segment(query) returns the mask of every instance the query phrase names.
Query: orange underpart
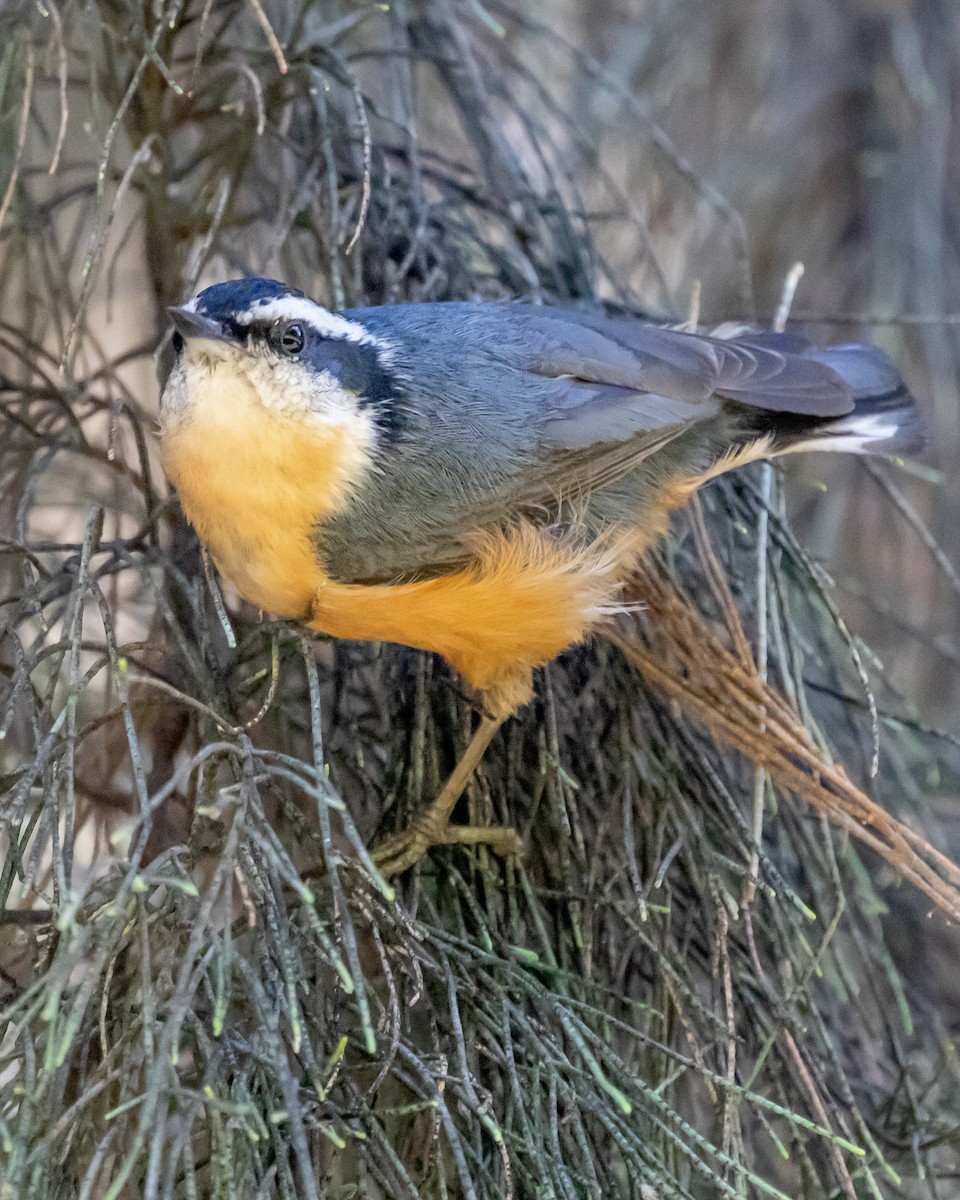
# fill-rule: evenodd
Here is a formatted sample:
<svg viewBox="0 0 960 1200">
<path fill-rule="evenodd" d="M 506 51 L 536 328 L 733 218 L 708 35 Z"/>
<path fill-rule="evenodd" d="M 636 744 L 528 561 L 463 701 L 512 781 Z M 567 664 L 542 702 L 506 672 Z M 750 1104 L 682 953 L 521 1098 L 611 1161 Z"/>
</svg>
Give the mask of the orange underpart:
<svg viewBox="0 0 960 1200">
<path fill-rule="evenodd" d="M 486 702 L 493 715 L 511 711 L 529 699 L 531 669 L 544 664 L 620 610 L 620 582 L 626 561 L 633 561 L 645 540 L 635 530 L 586 546 L 523 523 L 504 533 L 476 536 L 476 558 L 464 570 L 442 577 L 399 585 L 349 585 L 327 582 L 315 596 L 310 626 L 338 637 L 392 641 L 443 654 L 473 687 L 486 693 Z"/>
<path fill-rule="evenodd" d="M 300 415 L 267 410 L 241 376 L 223 368 L 210 373 L 202 405 L 194 406 L 166 431 L 163 443 L 163 467 L 177 489 L 184 511 L 222 572 L 249 602 L 276 615 L 304 619 L 324 576 L 310 534 L 316 522 L 346 504 L 350 480 L 361 472 L 368 457 L 369 431 L 361 420 L 311 421 Z"/>
</svg>

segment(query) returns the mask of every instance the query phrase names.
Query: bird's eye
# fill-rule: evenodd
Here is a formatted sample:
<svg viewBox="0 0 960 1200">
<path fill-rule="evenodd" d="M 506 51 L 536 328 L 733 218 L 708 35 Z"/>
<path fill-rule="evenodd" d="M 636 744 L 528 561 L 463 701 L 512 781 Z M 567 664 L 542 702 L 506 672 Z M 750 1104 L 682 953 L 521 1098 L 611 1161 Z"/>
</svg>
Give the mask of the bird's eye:
<svg viewBox="0 0 960 1200">
<path fill-rule="evenodd" d="M 277 349 L 288 357 L 295 357 L 302 352 L 305 342 L 305 333 L 301 324 L 293 322 L 282 325 L 277 328 L 272 339 Z"/>
</svg>

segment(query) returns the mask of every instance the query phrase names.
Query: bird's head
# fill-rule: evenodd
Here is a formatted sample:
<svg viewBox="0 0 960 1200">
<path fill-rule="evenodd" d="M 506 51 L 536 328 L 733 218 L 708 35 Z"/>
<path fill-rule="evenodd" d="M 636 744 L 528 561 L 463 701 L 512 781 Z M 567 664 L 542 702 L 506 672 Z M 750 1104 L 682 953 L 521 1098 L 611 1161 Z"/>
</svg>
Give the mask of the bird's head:
<svg viewBox="0 0 960 1200">
<path fill-rule="evenodd" d="M 246 278 L 211 286 L 171 313 L 175 359 L 160 401 L 161 456 L 167 476 L 177 489 L 184 510 L 224 572 L 251 602 L 282 615 L 301 614 L 315 585 L 316 555 L 310 548 L 311 531 L 330 515 L 346 509 L 398 434 L 399 397 L 392 345 L 352 319 L 330 312 L 286 284 L 259 278 Z"/>
<path fill-rule="evenodd" d="M 218 284 L 203 290 L 186 304 L 169 310 L 174 325 L 173 346 L 176 359 L 161 401 L 161 420 L 164 427 L 190 417 L 191 411 L 210 403 L 251 402 L 280 417 L 332 424 L 355 421 L 370 425 L 371 435 L 391 419 L 396 390 L 391 346 L 356 322 L 327 310 L 297 290 L 273 280 L 251 277 Z"/>
</svg>

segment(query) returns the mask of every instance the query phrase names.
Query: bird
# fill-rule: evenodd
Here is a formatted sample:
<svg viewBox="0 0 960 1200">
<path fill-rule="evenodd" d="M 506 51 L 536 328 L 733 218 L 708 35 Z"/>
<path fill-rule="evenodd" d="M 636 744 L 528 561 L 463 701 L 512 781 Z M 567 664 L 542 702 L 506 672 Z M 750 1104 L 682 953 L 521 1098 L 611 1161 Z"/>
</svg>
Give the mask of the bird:
<svg viewBox="0 0 960 1200">
<path fill-rule="evenodd" d="M 399 875 L 436 845 L 484 842 L 503 855 L 521 851 L 513 829 L 451 824 L 453 810 L 500 724 L 532 698 L 533 671 L 610 624 L 625 607 L 624 588 L 637 561 L 665 533 L 669 514 L 712 478 L 748 463 L 804 450 L 907 455 L 922 448 L 923 427 L 917 402 L 887 354 L 869 345 L 816 346 L 797 334 L 729 326 L 704 333 L 591 305 L 550 306 L 514 300 L 417 302 L 330 311 L 290 285 L 264 278 L 246 277 L 213 284 L 171 311 L 174 360 L 162 392 L 159 413 L 162 464 L 187 517 L 221 573 L 251 605 L 337 638 L 397 643 L 442 655 L 476 693 L 483 707 L 472 740 L 435 801 L 373 855 L 383 875 Z"/>
</svg>

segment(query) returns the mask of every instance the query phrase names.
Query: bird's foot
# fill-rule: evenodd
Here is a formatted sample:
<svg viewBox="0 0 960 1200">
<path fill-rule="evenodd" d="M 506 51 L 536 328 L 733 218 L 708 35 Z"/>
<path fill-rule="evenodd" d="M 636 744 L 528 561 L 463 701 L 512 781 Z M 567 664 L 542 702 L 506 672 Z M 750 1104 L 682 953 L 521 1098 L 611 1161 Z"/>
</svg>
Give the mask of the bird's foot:
<svg viewBox="0 0 960 1200">
<path fill-rule="evenodd" d="M 402 832 L 390 838 L 373 852 L 373 861 L 383 876 L 389 878 L 402 874 L 418 863 L 432 847 L 455 845 L 485 845 L 502 857 L 521 856 L 523 849 L 522 839 L 513 828 L 506 826 L 480 826 L 451 824 L 439 814 L 429 810 L 415 820 Z"/>
</svg>

